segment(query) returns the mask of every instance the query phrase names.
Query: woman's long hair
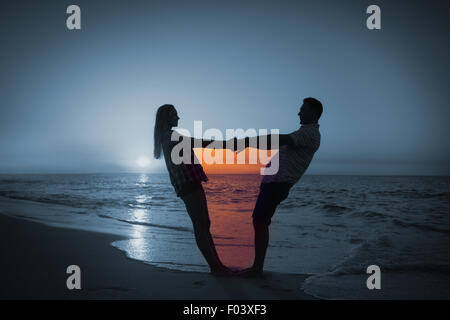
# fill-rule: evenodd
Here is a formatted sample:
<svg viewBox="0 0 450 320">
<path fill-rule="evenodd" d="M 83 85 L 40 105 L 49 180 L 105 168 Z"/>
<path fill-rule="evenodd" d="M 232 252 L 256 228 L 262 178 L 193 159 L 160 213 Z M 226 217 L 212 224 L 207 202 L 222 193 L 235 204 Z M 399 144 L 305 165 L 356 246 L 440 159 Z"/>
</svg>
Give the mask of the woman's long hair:
<svg viewBox="0 0 450 320">
<path fill-rule="evenodd" d="M 170 104 L 166 104 L 159 107 L 157 111 L 156 116 L 154 130 L 154 158 L 159 159 L 161 155 L 161 138 L 164 131 L 170 129 L 169 116 L 175 111 L 175 107 Z"/>
</svg>

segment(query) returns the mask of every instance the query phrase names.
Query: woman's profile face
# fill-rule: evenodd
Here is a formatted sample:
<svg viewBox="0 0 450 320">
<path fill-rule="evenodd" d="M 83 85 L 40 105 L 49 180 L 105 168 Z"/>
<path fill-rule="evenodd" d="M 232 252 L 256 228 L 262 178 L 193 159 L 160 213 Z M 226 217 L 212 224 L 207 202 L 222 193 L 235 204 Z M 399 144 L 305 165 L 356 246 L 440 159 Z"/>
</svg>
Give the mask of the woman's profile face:
<svg viewBox="0 0 450 320">
<path fill-rule="evenodd" d="M 178 122 L 179 118 L 176 110 L 174 108 L 173 111 L 170 112 L 169 119 L 169 123 L 171 127 L 175 127 L 178 126 Z"/>
</svg>

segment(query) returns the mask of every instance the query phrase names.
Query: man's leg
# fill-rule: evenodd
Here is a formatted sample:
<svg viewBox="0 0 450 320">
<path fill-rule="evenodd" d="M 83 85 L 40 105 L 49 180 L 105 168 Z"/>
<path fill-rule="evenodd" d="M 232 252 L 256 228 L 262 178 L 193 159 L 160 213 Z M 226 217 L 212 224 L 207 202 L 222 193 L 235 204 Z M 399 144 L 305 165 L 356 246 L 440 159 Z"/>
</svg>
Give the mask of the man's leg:
<svg viewBox="0 0 450 320">
<path fill-rule="evenodd" d="M 260 190 L 253 213 L 253 222 L 255 237 L 255 254 L 253 266 L 248 271 L 252 273 L 258 274 L 263 272 L 264 262 L 269 241 L 269 225 L 278 205 L 288 196 L 291 185 L 282 183 L 271 183 L 269 184 L 261 184 Z"/>
<path fill-rule="evenodd" d="M 269 240 L 269 229 L 267 224 L 263 221 L 257 219 L 253 219 L 253 223 L 255 236 L 254 241 L 255 239 L 255 254 L 254 263 L 251 269 L 259 274 L 263 271 L 263 267 Z"/>
</svg>

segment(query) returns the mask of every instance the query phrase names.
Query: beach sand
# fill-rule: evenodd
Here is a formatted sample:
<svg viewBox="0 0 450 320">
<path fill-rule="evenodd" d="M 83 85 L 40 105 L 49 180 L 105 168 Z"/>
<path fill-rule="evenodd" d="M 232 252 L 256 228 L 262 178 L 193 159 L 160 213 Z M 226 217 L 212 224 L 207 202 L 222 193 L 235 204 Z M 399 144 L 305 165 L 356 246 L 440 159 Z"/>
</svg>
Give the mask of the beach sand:
<svg viewBox="0 0 450 320">
<path fill-rule="evenodd" d="M 114 248 L 109 244 L 122 238 L 120 236 L 95 232 L 53 227 L 38 223 L 10 217 L 0 214 L 1 256 L 0 269 L 2 278 L 1 282 L 0 299 L 226 299 L 313 299 L 313 297 L 303 292 L 300 287 L 308 275 L 298 275 L 267 273 L 263 279 L 251 279 L 236 277 L 216 277 L 206 273 L 184 272 L 158 268 L 126 257 L 124 253 Z M 69 290 L 66 286 L 67 277 L 66 270 L 69 265 L 78 265 L 81 269 L 81 290 Z"/>
</svg>

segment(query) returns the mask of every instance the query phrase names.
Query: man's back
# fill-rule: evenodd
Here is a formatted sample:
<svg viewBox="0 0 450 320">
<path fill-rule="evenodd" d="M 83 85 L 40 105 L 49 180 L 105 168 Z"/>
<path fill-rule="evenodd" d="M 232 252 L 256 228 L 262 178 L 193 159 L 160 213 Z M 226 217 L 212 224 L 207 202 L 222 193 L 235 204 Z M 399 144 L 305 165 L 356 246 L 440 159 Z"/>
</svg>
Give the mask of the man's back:
<svg viewBox="0 0 450 320">
<path fill-rule="evenodd" d="M 294 144 L 293 146 L 288 145 L 284 146 L 281 146 L 278 152 L 275 156 L 279 156 L 279 168 L 277 173 L 273 175 L 266 175 L 263 179 L 262 183 L 281 182 L 288 182 L 294 184 L 300 179 L 308 167 L 315 153 L 319 147 L 321 138 L 319 128 L 319 124 L 307 124 L 301 126 L 300 129 L 289 134 Z M 271 162 L 267 166 L 271 166 Z"/>
</svg>

